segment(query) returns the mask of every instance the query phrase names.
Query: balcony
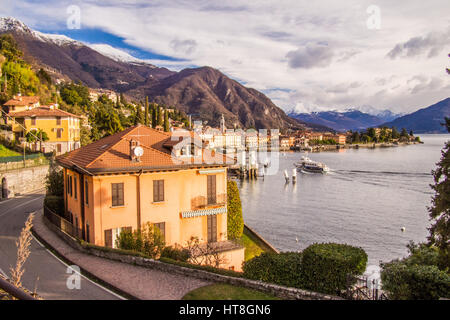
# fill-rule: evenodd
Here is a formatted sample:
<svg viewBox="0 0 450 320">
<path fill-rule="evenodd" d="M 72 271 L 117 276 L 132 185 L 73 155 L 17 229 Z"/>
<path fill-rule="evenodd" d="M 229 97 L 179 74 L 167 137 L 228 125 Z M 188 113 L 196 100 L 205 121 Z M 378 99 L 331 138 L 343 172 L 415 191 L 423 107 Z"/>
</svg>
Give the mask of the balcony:
<svg viewBox="0 0 450 320">
<path fill-rule="evenodd" d="M 184 218 L 189 218 L 205 216 L 212 215 L 222 214 L 227 213 L 227 209 L 225 204 L 216 204 L 214 205 L 209 205 L 207 208 L 194 210 L 184 211 L 181 212 L 181 217 Z"/>
</svg>

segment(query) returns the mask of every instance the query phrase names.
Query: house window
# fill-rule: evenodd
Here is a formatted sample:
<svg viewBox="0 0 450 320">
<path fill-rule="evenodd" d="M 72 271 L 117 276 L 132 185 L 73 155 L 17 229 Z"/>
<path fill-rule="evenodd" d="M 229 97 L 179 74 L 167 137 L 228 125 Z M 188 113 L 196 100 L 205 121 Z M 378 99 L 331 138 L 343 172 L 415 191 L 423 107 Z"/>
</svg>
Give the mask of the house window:
<svg viewBox="0 0 450 320">
<path fill-rule="evenodd" d="M 123 228 L 119 228 L 109 229 L 104 231 L 105 242 L 105 246 L 108 247 L 113 248 L 117 248 L 117 241 L 119 237 L 122 232 L 132 232 L 132 227 L 121 227 Z"/>
<path fill-rule="evenodd" d="M 208 215 L 207 218 L 207 240 L 209 243 L 213 242 L 217 242 L 217 215 Z"/>
<path fill-rule="evenodd" d="M 62 144 L 57 144 L 57 152 L 60 153 L 61 153 L 61 148 L 62 150 L 61 145 Z"/>
<path fill-rule="evenodd" d="M 216 204 L 216 175 L 208 175 L 207 178 L 207 204 Z"/>
<path fill-rule="evenodd" d="M 88 223 L 86 223 L 86 242 L 90 242 L 90 228 Z"/>
<path fill-rule="evenodd" d="M 160 202 L 164 201 L 164 180 L 154 180 L 153 183 L 153 202 Z"/>
<path fill-rule="evenodd" d="M 85 204 L 88 205 L 89 205 L 89 195 L 88 182 L 86 179 L 85 184 Z"/>
<path fill-rule="evenodd" d="M 73 186 L 72 188 L 72 176 L 69 176 L 69 193 L 71 197 L 73 195 L 72 190 Z"/>
<path fill-rule="evenodd" d="M 162 240 L 165 241 L 165 222 L 160 222 L 162 223 L 155 223 L 154 226 L 159 229 L 159 231 L 161 235 Z"/>
<path fill-rule="evenodd" d="M 59 128 L 57 130 L 57 138 L 61 138 L 62 136 L 62 130 L 63 129 Z"/>
<path fill-rule="evenodd" d="M 196 144 L 192 143 L 190 145 L 190 154 L 191 156 L 195 156 L 195 145 Z"/>
<path fill-rule="evenodd" d="M 56 123 L 57 125 L 61 125 L 61 117 L 56 117 Z"/>
<path fill-rule="evenodd" d="M 77 199 L 77 178 L 78 177 L 74 176 L 74 198 Z"/>
<path fill-rule="evenodd" d="M 112 186 L 112 205 L 113 207 L 118 206 L 123 206 L 124 204 L 124 184 L 122 183 L 113 183 Z"/>
<path fill-rule="evenodd" d="M 31 125 L 35 126 L 36 124 L 36 119 L 37 118 L 33 117 L 31 119 Z"/>
</svg>

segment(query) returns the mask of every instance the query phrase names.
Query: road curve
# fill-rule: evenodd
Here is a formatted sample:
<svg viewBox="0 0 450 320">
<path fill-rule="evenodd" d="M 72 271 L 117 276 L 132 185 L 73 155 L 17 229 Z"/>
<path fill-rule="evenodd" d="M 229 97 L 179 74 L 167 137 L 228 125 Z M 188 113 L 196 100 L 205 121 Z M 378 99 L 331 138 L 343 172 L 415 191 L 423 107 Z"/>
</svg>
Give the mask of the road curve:
<svg viewBox="0 0 450 320">
<path fill-rule="evenodd" d="M 81 276 L 80 289 L 69 289 L 66 284 L 68 277 L 72 275 L 67 272 L 67 265 L 60 260 L 44 247 L 34 238 L 31 244 L 31 253 L 25 265 L 25 272 L 22 281 L 24 287 L 32 291 L 36 288 L 37 293 L 45 299 L 58 300 L 113 300 L 122 299 L 118 295 L 84 277 Z M 41 190 L 26 195 L 0 202 L 0 272 L 8 276 L 10 266 L 15 265 L 16 259 L 16 247 L 15 242 L 19 235 L 30 212 L 32 212 L 42 209 L 45 190 Z"/>
</svg>

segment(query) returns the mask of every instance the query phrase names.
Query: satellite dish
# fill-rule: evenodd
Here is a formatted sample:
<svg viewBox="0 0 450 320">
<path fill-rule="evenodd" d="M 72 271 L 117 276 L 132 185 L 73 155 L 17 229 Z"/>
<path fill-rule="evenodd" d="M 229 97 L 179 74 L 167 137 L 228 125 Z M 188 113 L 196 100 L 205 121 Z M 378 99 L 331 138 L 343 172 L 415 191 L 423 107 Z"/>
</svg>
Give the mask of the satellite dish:
<svg viewBox="0 0 450 320">
<path fill-rule="evenodd" d="M 133 152 L 136 157 L 141 157 L 143 155 L 144 151 L 142 147 L 138 146 L 134 148 Z"/>
</svg>

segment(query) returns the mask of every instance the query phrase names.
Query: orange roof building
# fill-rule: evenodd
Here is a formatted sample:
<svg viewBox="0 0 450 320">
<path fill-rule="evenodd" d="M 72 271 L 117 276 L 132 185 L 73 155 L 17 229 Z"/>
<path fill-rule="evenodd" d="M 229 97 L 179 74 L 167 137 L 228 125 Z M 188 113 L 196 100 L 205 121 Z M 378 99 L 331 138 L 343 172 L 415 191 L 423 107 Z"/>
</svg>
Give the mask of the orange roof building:
<svg viewBox="0 0 450 320">
<path fill-rule="evenodd" d="M 19 95 L 15 96 L 3 104 L 5 113 L 14 112 L 27 110 L 41 106 L 39 102 L 41 97 L 37 96 L 24 96 Z"/>
<path fill-rule="evenodd" d="M 102 246 L 117 247 L 116 241 L 121 231 L 141 229 L 147 223 L 157 225 L 164 237 L 167 246 L 185 246 L 192 237 L 198 238 L 202 244 L 211 243 L 219 247 L 224 258 L 220 267 L 241 270 L 245 250 L 227 239 L 227 207 L 226 203 L 227 183 L 227 167 L 234 162 L 226 156 L 204 148 L 201 140 L 191 132 L 183 133 L 166 133 L 141 125 L 130 128 L 58 157 L 56 162 L 64 168 L 66 217 L 76 226 L 81 229 L 84 240 Z"/>
<path fill-rule="evenodd" d="M 56 154 L 61 154 L 76 149 L 80 147 L 80 132 L 81 118 L 74 114 L 58 109 L 54 106 L 40 106 L 27 110 L 8 113 L 8 123 L 11 123 L 15 139 L 25 138 L 28 133 L 42 131 L 46 133 L 48 140 L 41 143 L 37 141 L 33 143 L 28 143 L 30 148 L 36 151 L 47 152 L 56 152 Z"/>
</svg>

